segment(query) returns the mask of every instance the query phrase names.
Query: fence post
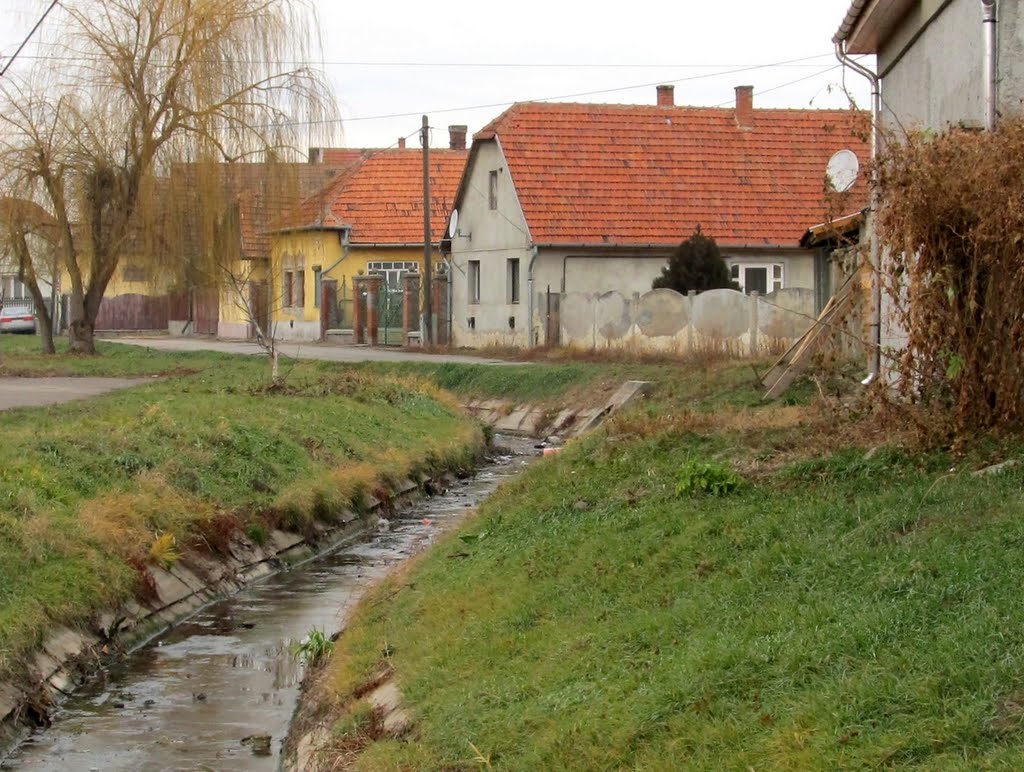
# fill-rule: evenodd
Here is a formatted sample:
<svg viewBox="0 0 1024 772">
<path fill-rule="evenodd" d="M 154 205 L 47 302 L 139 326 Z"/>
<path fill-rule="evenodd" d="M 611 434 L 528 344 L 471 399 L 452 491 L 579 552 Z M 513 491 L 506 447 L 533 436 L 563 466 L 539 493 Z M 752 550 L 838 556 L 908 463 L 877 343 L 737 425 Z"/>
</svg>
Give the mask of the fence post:
<svg viewBox="0 0 1024 772">
<path fill-rule="evenodd" d="M 691 356 L 694 352 L 695 341 L 693 311 L 694 313 L 694 303 L 697 293 L 694 289 L 687 292 L 687 315 L 688 321 L 687 332 L 688 352 Z"/>
<path fill-rule="evenodd" d="M 378 275 L 371 275 L 366 278 L 367 338 L 370 346 L 378 346 L 379 326 L 379 320 L 378 303 L 383 277 Z"/>
<path fill-rule="evenodd" d="M 358 275 L 353 278 L 352 322 L 353 326 L 353 341 L 356 345 L 365 343 L 364 327 L 367 311 L 367 305 L 364 293 L 366 276 Z"/>
<path fill-rule="evenodd" d="M 750 340 L 750 356 L 755 358 L 758 354 L 759 303 L 759 292 L 755 290 L 750 292 L 750 328 L 749 332 Z"/>
<path fill-rule="evenodd" d="M 326 341 L 327 337 L 327 332 L 331 327 L 333 321 L 332 316 L 332 311 L 336 308 L 337 298 L 338 283 L 336 279 L 331 279 L 321 278 L 320 307 L 320 337 L 321 341 Z"/>
</svg>

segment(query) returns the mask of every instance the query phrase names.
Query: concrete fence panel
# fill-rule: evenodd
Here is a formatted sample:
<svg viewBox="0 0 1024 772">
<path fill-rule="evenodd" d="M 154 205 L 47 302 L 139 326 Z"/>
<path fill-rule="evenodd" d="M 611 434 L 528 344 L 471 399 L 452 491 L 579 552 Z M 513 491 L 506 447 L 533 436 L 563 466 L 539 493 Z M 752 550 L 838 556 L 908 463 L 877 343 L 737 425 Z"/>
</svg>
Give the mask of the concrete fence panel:
<svg viewBox="0 0 1024 772">
<path fill-rule="evenodd" d="M 560 324 L 561 340 L 564 345 L 595 349 L 616 348 L 684 353 L 711 349 L 738 355 L 759 356 L 788 346 L 806 331 L 814 320 L 814 292 L 808 289 L 783 289 L 762 298 L 729 289 L 712 290 L 687 296 L 665 289 L 659 289 L 627 298 L 617 291 L 599 294 L 567 293 L 560 296 Z"/>
<path fill-rule="evenodd" d="M 632 311 L 630 301 L 619 293 L 614 291 L 598 295 L 595 299 L 595 325 L 598 336 L 608 343 L 612 344 L 625 338 L 629 333 L 632 326 Z"/>
<path fill-rule="evenodd" d="M 693 326 L 698 336 L 717 340 L 726 340 L 739 339 L 749 332 L 750 298 L 742 293 L 731 289 L 715 289 L 698 294 L 693 300 Z"/>
<path fill-rule="evenodd" d="M 680 332 L 685 331 L 690 322 L 689 302 L 688 298 L 670 289 L 656 289 L 639 297 L 636 303 L 635 321 L 639 335 L 651 339 L 676 337 Z"/>
<path fill-rule="evenodd" d="M 767 337 L 777 339 L 794 339 L 803 334 L 814 318 L 814 291 L 806 288 L 787 288 L 771 293 L 760 299 L 758 312 L 760 332 Z"/>
<path fill-rule="evenodd" d="M 568 345 L 581 345 L 590 346 L 594 344 L 595 316 L 595 306 L 593 296 L 581 293 L 565 293 L 560 300 L 560 319 L 562 327 L 562 341 Z"/>
</svg>

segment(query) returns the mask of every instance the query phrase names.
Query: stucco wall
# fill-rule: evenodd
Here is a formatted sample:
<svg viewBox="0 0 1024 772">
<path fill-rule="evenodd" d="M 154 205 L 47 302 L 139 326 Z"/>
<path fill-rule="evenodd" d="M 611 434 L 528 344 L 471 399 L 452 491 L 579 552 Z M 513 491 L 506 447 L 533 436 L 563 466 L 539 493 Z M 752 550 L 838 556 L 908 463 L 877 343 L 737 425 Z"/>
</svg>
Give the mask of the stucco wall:
<svg viewBox="0 0 1024 772">
<path fill-rule="evenodd" d="M 618 292 L 594 293 L 567 293 L 560 298 L 561 341 L 563 345 L 595 349 L 620 348 L 667 351 L 683 354 L 710 350 L 754 356 L 786 348 L 806 331 L 814 317 L 814 292 L 806 287 L 781 290 L 759 298 L 731 290 L 711 290 L 695 296 L 684 296 L 671 290 L 661 289 L 628 296 Z"/>
<path fill-rule="evenodd" d="M 281 339 L 310 340 L 319 336 L 320 309 L 316 301 L 316 286 L 314 268 L 319 266 L 323 272 L 323 278 L 337 279 L 340 301 L 352 299 L 353 279 L 356 275 L 369 273 L 369 262 L 415 262 L 421 274 L 423 267 L 423 250 L 421 246 L 403 247 L 375 246 L 351 244 L 346 254 L 338 231 L 302 231 L 275 235 L 273 243 L 273 299 L 272 318 Z M 285 306 L 284 271 L 297 269 L 304 270 L 304 294 L 302 306 Z M 434 254 L 434 264 L 439 265 L 442 261 L 440 254 Z"/>
<path fill-rule="evenodd" d="M 921 0 L 882 46 L 878 56 L 878 69 L 883 76 L 882 89 L 885 106 L 885 125 L 892 130 L 923 128 L 943 129 L 955 125 L 984 126 L 983 77 L 983 37 L 981 4 L 976 0 L 954 0 L 942 10 L 943 0 Z M 1000 73 L 999 100 L 1002 113 L 1020 113 L 1024 91 L 1024 23 L 1019 0 L 998 0 L 999 69 Z"/>
<path fill-rule="evenodd" d="M 493 345 L 528 346 L 527 323 L 527 278 L 531 255 L 527 226 L 498 143 L 488 142 L 480 145 L 472 168 L 466 195 L 460 206 L 458 232 L 452 240 L 453 343 L 459 346 L 478 346 Z M 508 264 L 509 259 L 519 259 L 519 303 L 510 303 Z M 479 261 L 479 303 L 470 303 L 470 261 Z M 498 171 L 496 210 L 489 209 L 489 172 Z"/>
</svg>

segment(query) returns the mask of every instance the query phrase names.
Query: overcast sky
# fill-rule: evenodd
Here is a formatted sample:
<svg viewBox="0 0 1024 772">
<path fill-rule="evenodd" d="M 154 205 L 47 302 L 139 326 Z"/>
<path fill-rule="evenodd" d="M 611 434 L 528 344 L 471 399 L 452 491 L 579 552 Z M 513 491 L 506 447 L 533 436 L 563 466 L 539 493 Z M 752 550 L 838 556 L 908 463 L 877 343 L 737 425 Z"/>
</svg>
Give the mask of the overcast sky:
<svg viewBox="0 0 1024 772">
<path fill-rule="evenodd" d="M 398 0 L 352 3 L 335 0 L 311 0 L 319 12 L 324 68 L 338 96 L 343 123 L 343 144 L 356 147 L 384 147 L 418 131 L 423 113 L 430 115 L 434 146 L 447 146 L 447 125 L 466 124 L 472 134 L 514 101 L 557 98 L 569 101 L 653 104 L 656 83 L 674 83 L 677 104 L 731 106 L 734 86 L 748 84 L 755 87 L 755 107 L 848 107 L 847 92 L 866 108 L 869 90 L 863 78 L 839 68 L 831 41 L 851 0 L 736 0 L 715 2 L 634 0 L 623 3 L 573 3 L 545 0 L 493 3 L 465 0 L 425 3 Z M 0 52 L 6 60 L 48 4 L 45 0 L 0 0 L 5 20 L 0 31 Z"/>
</svg>

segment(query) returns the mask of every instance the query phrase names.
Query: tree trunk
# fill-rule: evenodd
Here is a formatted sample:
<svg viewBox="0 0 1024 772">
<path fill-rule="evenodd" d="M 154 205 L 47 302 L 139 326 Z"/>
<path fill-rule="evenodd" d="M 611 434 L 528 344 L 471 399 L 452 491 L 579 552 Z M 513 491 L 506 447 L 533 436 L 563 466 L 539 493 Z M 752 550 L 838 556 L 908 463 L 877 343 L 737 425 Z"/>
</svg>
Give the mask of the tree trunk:
<svg viewBox="0 0 1024 772">
<path fill-rule="evenodd" d="M 49 314 L 45 313 L 41 316 L 37 315 L 38 332 L 41 338 L 42 349 L 45 354 L 55 354 L 56 352 L 53 336 L 53 325 Z"/>
<path fill-rule="evenodd" d="M 86 354 L 91 355 L 96 354 L 94 331 L 94 325 L 83 319 L 72 319 L 69 325 L 69 333 L 70 350 L 74 353 Z"/>
<path fill-rule="evenodd" d="M 87 310 L 85 299 L 80 289 L 73 288 L 70 299 L 68 334 L 71 352 L 92 355 L 96 353 L 94 334 L 95 314 L 90 320 Z"/>
</svg>

